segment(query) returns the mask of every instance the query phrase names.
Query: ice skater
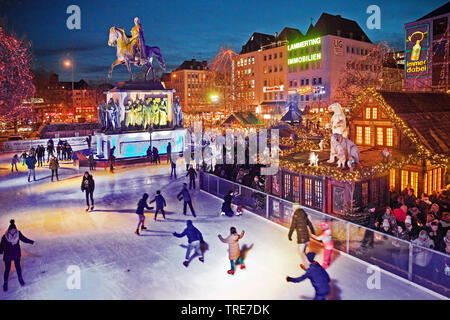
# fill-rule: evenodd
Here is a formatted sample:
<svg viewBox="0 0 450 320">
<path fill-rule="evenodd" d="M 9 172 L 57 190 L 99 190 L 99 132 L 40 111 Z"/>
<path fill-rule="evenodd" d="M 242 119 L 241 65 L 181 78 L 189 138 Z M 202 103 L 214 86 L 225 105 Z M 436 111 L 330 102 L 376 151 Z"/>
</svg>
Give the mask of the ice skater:
<svg viewBox="0 0 450 320">
<path fill-rule="evenodd" d="M 49 169 L 50 169 L 52 174 L 51 175 L 51 180 L 53 183 L 54 175 L 56 175 L 56 178 L 58 182 L 59 180 L 58 172 L 59 166 L 59 162 L 55 156 L 53 155 L 52 154 L 49 164 Z"/>
<path fill-rule="evenodd" d="M 192 164 L 191 164 L 187 172 L 186 176 L 189 176 L 189 190 L 193 189 L 192 188 L 192 186 L 194 190 L 196 189 L 196 185 L 195 180 L 197 177 L 197 173 L 195 169 L 194 169 Z"/>
<path fill-rule="evenodd" d="M 156 209 L 154 217 L 155 222 L 157 218 L 157 214 L 158 214 L 160 210 L 162 214 L 165 221 L 165 213 L 164 208 L 166 207 L 166 203 L 165 198 L 161 195 L 161 191 L 157 189 L 155 198 L 148 204 L 150 204 L 154 202 L 156 202 Z"/>
<path fill-rule="evenodd" d="M 324 247 L 323 260 L 322 267 L 325 269 L 330 265 L 331 257 L 334 246 L 334 242 L 332 236 L 331 230 L 327 222 L 323 222 L 319 224 L 322 231 L 322 233 L 318 236 L 314 235 L 316 234 L 311 234 L 311 237 L 314 239 L 322 242 Z"/>
<path fill-rule="evenodd" d="M 172 178 L 173 174 L 175 179 L 177 178 L 176 169 L 176 161 L 174 161 L 171 159 L 170 158 L 171 168 L 171 175 L 170 177 Z"/>
<path fill-rule="evenodd" d="M 229 217 L 231 217 L 235 214 L 234 213 L 231 207 L 232 203 L 232 197 L 234 192 L 231 190 L 225 195 L 223 204 L 222 205 L 221 212 L 220 216 L 225 215 Z"/>
<path fill-rule="evenodd" d="M 245 269 L 245 265 L 240 254 L 239 241 L 239 239 L 243 238 L 245 232 L 246 231 L 242 230 L 241 234 L 237 234 L 236 228 L 231 226 L 230 231 L 230 235 L 226 238 L 224 239 L 219 233 L 218 238 L 219 238 L 221 242 L 226 243 L 229 245 L 229 257 L 231 268 L 231 269 L 227 271 L 227 273 L 233 275 L 235 271 L 235 260 L 238 260 L 241 269 Z"/>
<path fill-rule="evenodd" d="M 167 162 L 168 164 L 170 160 L 171 162 L 171 153 L 172 149 L 171 142 L 169 142 L 167 146 Z"/>
<path fill-rule="evenodd" d="M 94 208 L 94 202 L 93 195 L 95 187 L 95 182 L 92 175 L 88 172 L 86 171 L 83 176 L 81 186 L 81 191 L 85 193 L 86 197 L 86 201 L 87 207 L 86 211 L 93 210 Z M 90 197 L 91 203 L 91 208 L 90 206 L 89 199 Z"/>
<path fill-rule="evenodd" d="M 196 254 L 200 255 L 199 259 L 203 264 L 204 260 L 203 249 L 202 251 L 201 246 L 204 242 L 203 237 L 201 233 L 197 228 L 193 226 L 192 220 L 187 220 L 186 223 L 187 226 L 181 234 L 174 232 L 173 235 L 178 238 L 183 238 L 181 237 L 187 236 L 188 240 L 188 245 L 185 257 L 185 261 L 183 263 L 184 267 L 188 267 L 189 263 L 189 258 L 191 250 L 194 249 Z"/>
<path fill-rule="evenodd" d="M 33 180 L 36 181 L 35 167 L 37 161 L 35 157 L 31 155 L 31 153 L 27 156 L 26 160 L 26 164 L 28 169 L 28 182 L 30 182 L 31 176 L 32 174 L 33 176 Z"/>
<path fill-rule="evenodd" d="M 309 237 L 308 226 L 312 234 L 315 234 L 313 226 L 311 222 L 303 209 L 296 203 L 294 206 L 294 213 L 288 235 L 288 239 L 292 242 L 292 234 L 295 229 L 297 233 L 297 242 L 299 246 L 299 252 L 302 260 L 307 269 L 309 263 L 306 257 L 306 250 L 308 246 L 309 242 Z"/>
<path fill-rule="evenodd" d="M 19 163 L 19 159 L 17 154 L 15 154 L 12 159 L 11 162 L 11 172 L 13 172 L 14 166 L 17 173 L 18 172 L 17 163 Z"/>
<path fill-rule="evenodd" d="M 95 169 L 95 162 L 94 157 L 92 151 L 89 155 L 88 159 L 89 163 L 90 171 L 94 171 Z"/>
<path fill-rule="evenodd" d="M 147 229 L 144 225 L 145 219 L 144 210 L 145 208 L 149 210 L 153 209 L 153 207 L 149 207 L 147 204 L 147 200 L 149 196 L 147 193 L 144 193 L 142 199 L 139 200 L 136 212 L 139 218 L 139 220 L 136 231 L 135 232 L 136 235 L 140 235 L 139 230 L 140 227 L 142 231 Z"/>
<path fill-rule="evenodd" d="M 187 184 L 185 183 L 183 183 L 183 187 L 179 194 L 178 193 L 177 198 L 180 202 L 183 198 L 184 202 L 183 209 L 183 214 L 186 215 L 187 204 L 189 207 L 193 216 L 196 217 L 195 211 L 193 207 L 191 198 L 189 192 L 187 188 Z"/>
<path fill-rule="evenodd" d="M 7 231 L 3 236 L 0 243 L 0 254 L 3 254 L 3 258 L 5 266 L 3 290 L 6 291 L 8 290 L 8 280 L 12 262 L 13 260 L 16 269 L 19 282 L 21 286 L 25 285 L 22 275 L 21 264 L 20 265 L 21 256 L 20 241 L 30 244 L 34 244 L 34 241 L 27 238 L 18 230 L 15 224 L 15 220 L 11 218 L 10 223 Z"/>
<path fill-rule="evenodd" d="M 306 255 L 310 264 L 308 268 L 307 267 L 306 272 L 302 277 L 294 278 L 287 276 L 285 281 L 298 283 L 306 279 L 310 279 L 311 283 L 315 290 L 315 295 L 314 300 L 325 300 L 326 296 L 330 291 L 330 284 L 329 286 L 330 279 L 328 273 L 322 268 L 318 262 L 314 261 L 315 254 L 314 252 L 310 252 L 306 254 Z"/>
<path fill-rule="evenodd" d="M 25 166 L 25 162 L 27 157 L 27 155 L 26 151 L 23 150 L 20 157 L 22 158 L 22 166 Z"/>
</svg>

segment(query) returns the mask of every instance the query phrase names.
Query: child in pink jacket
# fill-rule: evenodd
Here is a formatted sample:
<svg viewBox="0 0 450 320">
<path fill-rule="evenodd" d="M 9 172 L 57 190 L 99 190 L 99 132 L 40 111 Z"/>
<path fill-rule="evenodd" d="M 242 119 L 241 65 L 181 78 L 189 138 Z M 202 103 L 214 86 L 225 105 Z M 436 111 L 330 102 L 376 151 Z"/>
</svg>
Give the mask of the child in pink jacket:
<svg viewBox="0 0 450 320">
<path fill-rule="evenodd" d="M 334 247 L 334 243 L 332 238 L 332 234 L 328 224 L 326 222 L 322 222 L 320 225 L 322 232 L 319 236 L 312 234 L 311 237 L 316 240 L 321 241 L 322 241 L 324 247 L 323 262 L 322 266 L 325 270 L 329 265 L 331 260 L 331 257 L 332 251 Z"/>
</svg>

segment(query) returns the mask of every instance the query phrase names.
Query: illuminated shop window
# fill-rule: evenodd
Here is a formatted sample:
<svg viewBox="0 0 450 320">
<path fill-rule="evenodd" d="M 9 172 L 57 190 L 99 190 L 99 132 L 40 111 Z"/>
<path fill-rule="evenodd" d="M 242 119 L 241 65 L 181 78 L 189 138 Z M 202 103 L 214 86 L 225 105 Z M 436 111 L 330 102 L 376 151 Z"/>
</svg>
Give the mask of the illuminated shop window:
<svg viewBox="0 0 450 320">
<path fill-rule="evenodd" d="M 434 189 L 432 190 L 438 190 L 438 172 L 435 168 L 433 171 L 433 183 L 434 181 L 433 185 Z"/>
<path fill-rule="evenodd" d="M 391 169 L 390 172 L 390 186 L 393 186 L 395 189 L 395 181 L 396 183 L 395 178 L 396 171 L 395 169 Z"/>
<path fill-rule="evenodd" d="M 371 141 L 371 128 L 369 127 L 365 127 L 365 137 L 364 142 L 366 145 L 370 145 Z"/>
<path fill-rule="evenodd" d="M 430 194 L 432 190 L 433 186 L 432 182 L 433 174 L 432 176 L 432 171 L 428 171 L 428 175 L 427 173 L 428 179 L 428 184 L 427 182 L 428 188 L 428 194 Z"/>
<path fill-rule="evenodd" d="M 442 178 L 441 173 L 441 168 L 439 168 L 437 170 L 438 172 L 437 176 L 438 178 L 437 189 L 440 190 L 442 186 L 441 185 Z"/>
<path fill-rule="evenodd" d="M 393 145 L 393 128 L 387 128 L 386 131 L 386 145 L 392 147 Z"/>
<path fill-rule="evenodd" d="M 358 144 L 362 144 L 363 142 L 363 133 L 362 128 L 361 126 L 357 126 L 356 129 L 356 143 Z"/>
<path fill-rule="evenodd" d="M 384 141 L 383 132 L 383 128 L 378 127 L 377 130 L 377 145 L 383 145 Z"/>
<path fill-rule="evenodd" d="M 401 170 L 401 190 L 403 190 L 407 187 L 408 183 L 408 171 L 406 170 Z"/>
<path fill-rule="evenodd" d="M 305 205 L 308 206 L 312 206 L 312 179 L 309 178 L 305 178 L 304 180 L 305 188 L 304 186 L 305 191 L 304 195 Z"/>
<path fill-rule="evenodd" d="M 417 195 L 418 185 L 418 172 L 411 171 L 410 179 L 410 183 L 412 187 L 413 188 L 416 195 Z"/>
<path fill-rule="evenodd" d="M 428 192 L 428 173 L 425 173 L 424 178 L 424 193 L 428 194 L 429 190 Z"/>
</svg>

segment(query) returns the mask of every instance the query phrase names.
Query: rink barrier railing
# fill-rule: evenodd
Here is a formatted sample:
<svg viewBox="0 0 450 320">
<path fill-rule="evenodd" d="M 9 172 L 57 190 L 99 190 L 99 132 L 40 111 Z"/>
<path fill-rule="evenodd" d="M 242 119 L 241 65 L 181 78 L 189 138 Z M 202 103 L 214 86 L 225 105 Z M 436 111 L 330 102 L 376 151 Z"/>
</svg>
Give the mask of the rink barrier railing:
<svg viewBox="0 0 450 320">
<path fill-rule="evenodd" d="M 320 223 L 325 221 L 329 224 L 332 231 L 335 249 L 380 268 L 402 278 L 446 297 L 450 297 L 450 277 L 449 270 L 445 268 L 445 264 L 450 265 L 450 256 L 440 252 L 417 245 L 413 242 L 400 239 L 335 216 L 305 206 L 301 206 L 307 213 L 317 234 Z M 201 190 L 222 198 L 231 190 L 238 191 L 238 196 L 233 198 L 233 205 L 241 205 L 247 210 L 262 217 L 289 228 L 292 218 L 294 202 L 257 190 L 248 187 L 205 172 L 199 171 L 199 183 Z M 365 249 L 361 248 L 364 237 L 370 238 L 372 232 L 374 240 L 374 248 Z"/>
</svg>

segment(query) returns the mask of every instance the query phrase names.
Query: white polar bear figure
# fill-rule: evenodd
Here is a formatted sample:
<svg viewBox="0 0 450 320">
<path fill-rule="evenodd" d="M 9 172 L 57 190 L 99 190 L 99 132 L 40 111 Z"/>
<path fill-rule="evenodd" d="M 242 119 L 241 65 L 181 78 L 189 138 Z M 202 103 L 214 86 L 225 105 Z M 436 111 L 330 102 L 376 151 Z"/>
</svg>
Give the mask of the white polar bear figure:
<svg viewBox="0 0 450 320">
<path fill-rule="evenodd" d="M 328 108 L 329 111 L 333 113 L 330 123 L 332 134 L 339 134 L 346 138 L 348 137 L 348 132 L 346 124 L 346 117 L 344 113 L 340 104 L 338 103 L 332 103 Z M 336 148 L 336 143 L 331 138 L 330 147 L 330 157 L 327 163 L 333 163 L 338 155 L 338 152 Z"/>
<path fill-rule="evenodd" d="M 313 166 L 317 167 L 318 166 L 318 162 L 319 158 L 318 155 L 313 152 L 311 152 L 309 158 L 309 166 Z"/>
<path fill-rule="evenodd" d="M 337 151 L 338 163 L 338 167 L 344 168 L 346 163 L 352 173 L 356 164 L 360 165 L 360 153 L 358 147 L 350 140 L 344 137 L 340 134 L 332 134 L 331 139 L 331 143 L 335 142 L 335 147 Z"/>
</svg>

